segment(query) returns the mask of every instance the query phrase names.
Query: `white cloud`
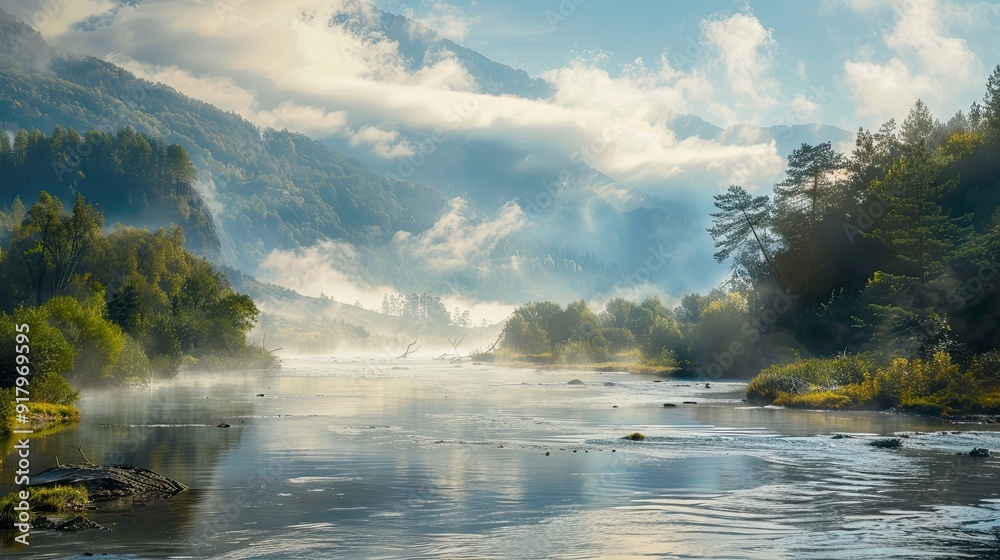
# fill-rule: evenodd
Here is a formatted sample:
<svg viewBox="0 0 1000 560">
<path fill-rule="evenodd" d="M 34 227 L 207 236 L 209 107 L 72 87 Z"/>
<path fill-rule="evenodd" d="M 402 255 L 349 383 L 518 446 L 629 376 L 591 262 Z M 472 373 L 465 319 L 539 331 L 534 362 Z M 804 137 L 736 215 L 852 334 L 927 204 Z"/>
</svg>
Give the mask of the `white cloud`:
<svg viewBox="0 0 1000 560">
<path fill-rule="evenodd" d="M 778 103 L 775 97 L 778 86 L 776 81 L 767 77 L 771 62 L 769 50 L 775 46 L 771 30 L 765 29 L 756 17 L 748 13 L 738 13 L 724 19 L 709 19 L 703 21 L 701 27 L 704 40 L 719 52 L 721 65 L 724 65 L 729 85 L 733 92 L 752 100 L 757 108 L 768 108 Z"/>
<path fill-rule="evenodd" d="M 350 142 L 352 146 L 367 146 L 384 158 L 389 159 L 412 156 L 415 152 L 413 146 L 405 140 L 400 139 L 400 133 L 396 130 L 388 130 L 372 125 L 365 125 L 351 137 Z"/>
<path fill-rule="evenodd" d="M 793 116 L 800 122 L 807 122 L 812 119 L 820 105 L 810 100 L 806 95 L 800 93 L 795 97 L 791 103 L 791 108 Z"/>
<path fill-rule="evenodd" d="M 40 32 L 45 36 L 54 36 L 65 32 L 74 24 L 93 16 L 105 13 L 117 6 L 118 2 L 111 0 L 54 0 L 46 2 L 29 2 L 21 0 L 0 0 L 0 8 L 14 15 Z"/>
<path fill-rule="evenodd" d="M 469 212 L 467 203 L 462 197 L 450 200 L 450 208 L 431 228 L 416 235 L 405 232 L 397 232 L 392 243 L 402 249 L 402 254 L 411 254 L 426 262 L 430 268 L 437 270 L 462 269 L 488 264 L 490 254 L 500 241 L 523 228 L 528 221 L 518 204 L 509 202 L 500 208 L 493 220 L 476 220 Z"/>
<path fill-rule="evenodd" d="M 280 285 L 304 295 L 318 297 L 322 294 L 341 302 L 352 303 L 359 301 L 367 308 L 377 308 L 384 293 L 396 293 L 396 289 L 388 286 L 367 286 L 355 280 L 361 267 L 358 252 L 350 244 L 331 241 L 323 241 L 313 246 L 294 250 L 273 250 L 261 263 L 256 273 L 257 277 L 263 281 Z M 296 274 L 288 274 L 289 270 L 294 270 Z"/>
<path fill-rule="evenodd" d="M 322 294 L 348 304 L 359 300 L 365 308 L 378 309 L 383 295 L 400 293 L 396 286 L 371 285 L 361 280 L 367 258 L 377 253 L 379 258 L 391 260 L 418 272 L 415 276 L 432 279 L 443 272 L 478 270 L 486 277 L 490 267 L 497 266 L 490 254 L 501 241 L 523 228 L 528 223 L 520 207 L 512 203 L 504 205 L 491 220 L 471 214 L 465 200 L 457 198 L 450 201 L 450 207 L 429 230 L 415 235 L 404 232 L 397 233 L 389 246 L 382 248 L 357 248 L 347 242 L 323 241 L 313 246 L 291 250 L 273 250 L 261 263 L 255 274 L 260 280 L 283 286 L 305 295 L 317 297 Z M 470 310 L 476 321 L 485 318 L 494 323 L 501 321 L 513 310 L 512 306 L 494 301 L 482 301 L 456 290 L 441 298 L 450 311 L 455 306 Z"/>
<path fill-rule="evenodd" d="M 464 41 L 468 34 L 470 26 L 481 22 L 481 17 L 467 15 L 462 8 L 439 0 L 423 0 L 417 11 L 403 4 L 402 13 L 411 20 L 430 29 L 447 38 L 459 42 Z"/>
<path fill-rule="evenodd" d="M 387 158 L 407 157 L 413 149 L 399 131 L 442 129 L 517 145 L 534 144 L 571 156 L 583 152 L 589 165 L 620 180 L 663 194 L 670 180 L 702 185 L 726 179 L 750 160 L 769 163 L 752 167 L 763 178 L 783 164 L 772 145 L 725 146 L 691 137 L 679 142 L 669 125 L 676 114 L 712 110 L 736 119 L 738 107 L 720 100 L 726 92 L 715 90 L 703 67 L 681 72 L 670 65 L 665 55 L 650 66 L 640 58 L 626 65 L 618 77 L 601 67 L 603 61 L 577 59 L 566 67 L 543 74 L 556 91 L 550 99 L 534 100 L 479 92 L 475 80 L 451 52 L 443 51 L 415 71 L 408 70 L 395 42 L 366 26 L 373 17 L 369 3 L 358 0 L 304 0 L 294 8 L 282 0 L 245 0 L 228 10 L 217 10 L 217 2 L 180 3 L 167 0 L 145 0 L 135 8 L 120 8 L 95 29 L 71 29 L 54 39 L 66 51 L 97 54 L 118 53 L 114 59 L 140 76 L 166 83 L 187 94 L 240 114 L 259 125 L 286 128 L 316 136 L 347 135 L 353 142 Z M 715 43 L 734 91 L 754 94 L 753 104 L 771 104 L 766 54 L 773 41 L 753 15 L 742 14 L 705 23 L 705 30 Z M 360 24 L 330 25 L 330 13 Z"/>
<path fill-rule="evenodd" d="M 556 92 L 550 101 L 559 107 L 572 110 L 578 120 L 589 123 L 583 134 L 574 135 L 578 143 L 576 149 L 586 152 L 588 164 L 614 177 L 640 184 L 697 175 L 719 178 L 718 170 L 746 169 L 746 162 L 751 160 L 771 162 L 758 168 L 756 178 L 782 170 L 782 161 L 773 146 L 766 143 L 741 146 L 723 145 L 696 137 L 678 140 L 669 123 L 679 114 L 697 111 L 715 90 L 706 76 L 698 70 L 685 74 L 671 67 L 666 56 L 662 56 L 657 68 L 648 68 L 641 58 L 625 66 L 622 76 L 613 77 L 596 62 L 578 58 L 567 67 L 551 71 L 542 76 L 555 86 Z M 735 120 L 735 113 L 728 105 L 708 105 L 716 112 L 729 111 Z"/>
<path fill-rule="evenodd" d="M 901 16 L 895 28 L 885 39 L 888 46 L 897 51 L 911 50 L 916 52 L 926 72 L 946 82 L 968 83 L 972 77 L 971 70 L 977 62 L 976 56 L 972 53 L 964 39 L 942 35 L 941 17 L 937 0 L 909 1 L 895 4 Z"/>
<path fill-rule="evenodd" d="M 847 84 L 860 103 L 856 109 L 860 116 L 874 116 L 882 121 L 899 114 L 901 110 L 907 110 L 912 104 L 904 100 L 914 100 L 929 93 L 935 87 L 928 76 L 912 74 L 906 64 L 898 58 L 894 58 L 887 63 L 857 62 L 848 61 L 844 63 Z"/>
<path fill-rule="evenodd" d="M 873 117 L 879 121 L 902 116 L 919 97 L 933 107 L 936 102 L 946 102 L 979 81 L 982 65 L 965 40 L 949 35 L 944 23 L 944 14 L 955 10 L 953 5 L 944 6 L 937 0 L 852 0 L 851 6 L 857 11 L 867 11 L 881 7 L 888 7 L 893 15 L 893 24 L 881 19 L 878 24 L 883 30 L 883 41 L 893 55 L 886 63 L 873 62 L 873 50 L 868 46 L 860 52 L 861 60 L 849 60 L 844 63 L 845 80 L 858 104 L 857 115 Z"/>
<path fill-rule="evenodd" d="M 314 106 L 302 106 L 288 99 L 269 109 L 261 108 L 257 100 L 256 93 L 240 86 L 232 78 L 221 76 L 195 76 L 190 72 L 175 66 L 162 67 L 141 63 L 119 53 L 112 53 L 106 59 L 132 72 L 137 76 L 155 82 L 165 83 L 192 97 L 205 101 L 223 110 L 235 112 L 259 126 L 279 129 L 289 129 L 308 134 L 323 134 L 327 135 L 344 131 L 347 125 L 347 114 L 343 111 L 330 111 Z"/>
<path fill-rule="evenodd" d="M 123 53 L 116 52 L 106 55 L 104 59 L 128 70 L 137 76 L 155 82 L 167 84 L 191 96 L 211 104 L 223 110 L 243 113 L 255 106 L 255 93 L 240 86 L 231 78 L 219 76 L 197 76 L 177 66 L 158 66 L 150 64 L 144 64 Z"/>
</svg>

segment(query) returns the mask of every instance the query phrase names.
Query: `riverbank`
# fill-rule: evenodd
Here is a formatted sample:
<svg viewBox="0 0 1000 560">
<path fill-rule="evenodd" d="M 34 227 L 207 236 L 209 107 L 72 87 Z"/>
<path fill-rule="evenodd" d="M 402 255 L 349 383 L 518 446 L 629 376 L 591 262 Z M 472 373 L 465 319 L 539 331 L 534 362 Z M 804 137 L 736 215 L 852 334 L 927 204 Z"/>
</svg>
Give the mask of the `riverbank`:
<svg viewBox="0 0 1000 560">
<path fill-rule="evenodd" d="M 80 418 L 80 413 L 75 405 L 56 404 L 39 402 L 28 404 L 29 412 L 25 414 L 26 422 L 19 421 L 15 408 L 11 406 L 0 410 L 0 438 L 10 437 L 15 429 L 21 429 L 32 430 L 33 437 L 38 437 L 57 430 L 77 422 Z"/>
<path fill-rule="evenodd" d="M 490 360 L 483 360 L 481 355 L 477 361 L 486 361 L 493 365 L 504 367 L 550 370 L 590 371 L 606 373 L 611 372 L 622 372 L 663 377 L 672 377 L 677 376 L 683 371 L 679 368 L 651 365 L 632 360 L 595 362 L 567 363 L 558 362 L 551 355 L 527 355 L 507 356 L 499 355 Z"/>
<path fill-rule="evenodd" d="M 996 352 L 973 357 L 969 366 L 963 367 L 953 362 L 948 353 L 940 352 L 927 359 L 883 359 L 871 354 L 847 355 L 826 359 L 809 359 L 769 367 L 750 381 L 747 387 L 747 399 L 750 404 L 817 410 L 896 411 L 920 414 L 957 422 L 995 423 L 1000 413 L 1000 361 Z"/>
</svg>

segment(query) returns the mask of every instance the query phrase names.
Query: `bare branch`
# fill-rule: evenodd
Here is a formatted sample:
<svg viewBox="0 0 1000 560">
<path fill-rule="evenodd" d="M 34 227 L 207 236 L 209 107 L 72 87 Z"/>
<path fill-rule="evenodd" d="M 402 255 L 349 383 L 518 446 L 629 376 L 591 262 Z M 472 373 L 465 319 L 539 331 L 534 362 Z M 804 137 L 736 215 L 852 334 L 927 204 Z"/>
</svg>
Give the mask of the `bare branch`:
<svg viewBox="0 0 1000 560">
<path fill-rule="evenodd" d="M 414 342 L 409 345 L 408 346 L 406 350 L 402 355 L 397 357 L 397 359 L 404 358 L 406 358 L 410 353 L 415 352 L 421 348 L 417 346 L 416 350 L 411 348 L 416 344 L 418 339 L 415 339 Z"/>
<path fill-rule="evenodd" d="M 501 341 L 503 336 L 502 331 L 495 342 L 491 345 L 489 347 L 486 351 L 479 351 L 478 347 L 477 350 L 473 352 L 473 354 L 480 355 L 484 354 L 488 354 L 493 351 L 494 351 L 497 346 Z"/>
<path fill-rule="evenodd" d="M 94 463 L 89 460 L 82 450 L 82 446 L 78 446 L 72 445 L 71 446 L 79 451 L 81 455 L 88 465 L 95 465 Z"/>
<path fill-rule="evenodd" d="M 449 337 L 447 339 L 452 345 L 455 352 L 456 357 L 462 357 L 457 349 L 458 345 L 464 340 L 465 336 L 464 334 L 461 338 L 454 341 Z"/>
</svg>

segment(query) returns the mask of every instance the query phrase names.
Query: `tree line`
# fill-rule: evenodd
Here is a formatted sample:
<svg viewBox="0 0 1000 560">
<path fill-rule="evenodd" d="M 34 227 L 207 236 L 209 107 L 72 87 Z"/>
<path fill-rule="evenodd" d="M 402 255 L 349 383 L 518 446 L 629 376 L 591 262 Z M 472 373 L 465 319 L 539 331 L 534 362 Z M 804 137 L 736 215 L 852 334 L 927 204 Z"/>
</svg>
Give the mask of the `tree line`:
<svg viewBox="0 0 1000 560">
<path fill-rule="evenodd" d="M 995 349 L 1000 341 L 1000 331 L 982 327 L 996 321 L 1000 294 L 985 287 L 995 272 L 1000 239 L 1000 189 L 996 189 L 1000 165 L 1000 65 L 989 80 L 984 101 L 942 123 L 933 117 L 925 104 L 918 101 L 900 125 L 891 120 L 874 132 L 860 128 L 852 154 L 840 154 L 828 144 L 802 146 L 789 157 L 786 180 L 774 185 L 773 196 L 756 195 L 736 184 L 717 197 L 711 234 L 717 246 L 716 260 L 729 264 L 733 273 L 727 288 L 748 298 L 751 313 L 763 313 L 782 292 L 795 302 L 775 318 L 774 329 L 792 333 L 801 351 L 816 355 L 876 349 L 891 355 L 927 357 L 942 349 L 954 354 L 957 360 L 967 363 L 974 354 Z"/>
<path fill-rule="evenodd" d="M 233 291 L 225 274 L 185 248 L 185 232 L 179 225 L 155 231 L 119 226 L 106 233 L 103 211 L 77 191 L 70 212 L 59 198 L 43 190 L 29 209 L 17 198 L 0 213 L 0 337 L 13 341 L 17 324 L 28 324 L 31 330 L 32 401 L 69 404 L 78 396 L 66 382 L 67 378 L 81 384 L 122 384 L 147 382 L 153 374 L 172 375 L 184 364 L 217 367 L 274 365 L 275 359 L 261 347 L 247 344 L 247 336 L 260 313 L 250 297 Z M 0 375 L 0 413 L 8 412 L 13 401 L 14 365 L 13 343 L 0 347 L 0 363 L 5 364 Z M 136 174 L 150 174 L 150 183 L 167 185 L 178 179 L 178 168 L 168 165 L 148 169 L 134 167 Z M 11 156 L 9 142 L 2 153 L 6 165 L 25 166 L 24 152 Z M 114 158 L 113 151 L 90 157 Z M 35 146 L 52 143 L 48 137 Z M 176 162 L 184 159 L 174 152 Z M 13 146 L 25 146 L 23 139 Z"/>
<path fill-rule="evenodd" d="M 0 172 L 9 188 L 5 195 L 20 198 L 11 209 L 22 201 L 37 200 L 42 190 L 60 199 L 72 201 L 76 193 L 87 193 L 90 202 L 97 204 L 112 222 L 139 223 L 160 225 L 179 224 L 185 228 L 189 248 L 203 255 L 216 257 L 221 249 L 214 221 L 203 198 L 192 186 L 197 179 L 197 171 L 186 150 L 178 144 L 168 144 L 138 133 L 131 128 L 124 128 L 114 133 L 90 130 L 83 134 L 56 126 L 50 136 L 36 130 L 19 129 L 11 142 L 6 134 L 0 135 Z M 1 224 L 9 231 L 19 222 Z"/>
<path fill-rule="evenodd" d="M 0 311 L 4 312 L 0 320 L 12 324 L 29 317 L 59 327 L 66 341 L 77 351 L 73 373 L 84 381 L 136 382 L 146 380 L 154 371 L 172 375 L 185 360 L 239 354 L 246 350 L 246 333 L 252 328 L 259 313 L 250 297 L 233 291 L 225 275 L 204 259 L 184 249 L 184 232 L 179 226 L 154 232 L 123 226 L 110 233 L 102 233 L 103 219 L 100 211 L 78 194 L 72 212 L 66 212 L 61 201 L 44 192 L 15 229 L 0 255 Z M 134 348 L 133 355 L 122 354 Z"/>
<path fill-rule="evenodd" d="M 521 353 L 557 352 L 572 345 L 584 345 L 590 358 L 605 358 L 627 348 L 640 348 L 644 360 L 667 360 L 688 371 L 710 377 L 749 377 L 770 366 L 780 367 L 833 356 L 865 355 L 875 365 L 861 369 L 872 378 L 880 371 L 903 371 L 899 358 L 915 371 L 929 364 L 941 371 L 980 372 L 997 361 L 987 357 L 1000 343 L 1000 296 L 995 283 L 1000 251 L 1000 65 L 989 78 L 984 99 L 943 123 L 919 100 L 900 124 L 890 120 L 874 131 L 859 128 L 852 153 L 839 153 L 830 143 L 804 144 L 789 156 L 785 178 L 769 190 L 733 185 L 717 197 L 709 233 L 715 242 L 715 259 L 732 270 L 727 282 L 705 295 L 689 294 L 672 310 L 660 309 L 651 302 L 611 302 L 601 314 L 593 314 L 581 301 L 564 309 L 552 303 L 533 303 L 518 309 L 506 324 L 504 346 Z M 630 316 L 637 308 L 651 311 L 643 324 L 613 318 Z M 850 379 L 864 379 L 863 371 Z"/>
<path fill-rule="evenodd" d="M 392 295 L 384 293 L 381 304 L 381 313 L 388 315 L 436 325 L 449 325 L 464 328 L 471 328 L 475 326 L 472 320 L 470 311 L 456 307 L 450 314 L 439 296 L 426 293 L 415 293 L 403 294 Z M 486 326 L 485 319 L 480 326 Z"/>
</svg>

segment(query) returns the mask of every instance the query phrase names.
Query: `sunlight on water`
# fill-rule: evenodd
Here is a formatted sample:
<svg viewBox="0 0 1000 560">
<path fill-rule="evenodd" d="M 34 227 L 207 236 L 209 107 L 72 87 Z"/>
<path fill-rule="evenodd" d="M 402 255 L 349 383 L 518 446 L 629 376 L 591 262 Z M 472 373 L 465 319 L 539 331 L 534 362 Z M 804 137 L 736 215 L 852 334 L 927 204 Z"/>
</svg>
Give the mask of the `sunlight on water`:
<svg viewBox="0 0 1000 560">
<path fill-rule="evenodd" d="M 82 552 L 225 558 L 603 558 L 738 557 L 742 558 L 975 557 L 997 551 L 1000 543 L 1000 459 L 964 456 L 974 445 L 1000 450 L 1000 435 L 988 426 L 954 426 L 927 419 L 881 414 L 814 412 L 748 407 L 741 402 L 742 384 L 702 384 L 621 374 L 547 371 L 425 361 L 340 363 L 301 359 L 288 361 L 280 372 L 213 377 L 190 373 L 145 390 L 89 392 L 81 402 L 81 424 L 36 442 L 39 468 L 74 459 L 70 445 L 81 445 L 95 462 L 113 456 L 178 479 L 192 488 L 170 501 L 129 512 L 92 512 L 91 518 L 113 529 L 109 533 L 36 534 L 31 551 L 5 549 L 14 556 L 59 557 Z M 876 449 L 866 444 L 870 436 L 896 433 L 904 440 L 902 450 Z M 637 430 L 646 435 L 645 442 L 625 441 L 619 438 Z M 5 462 L 3 480 L 13 479 Z"/>
</svg>

